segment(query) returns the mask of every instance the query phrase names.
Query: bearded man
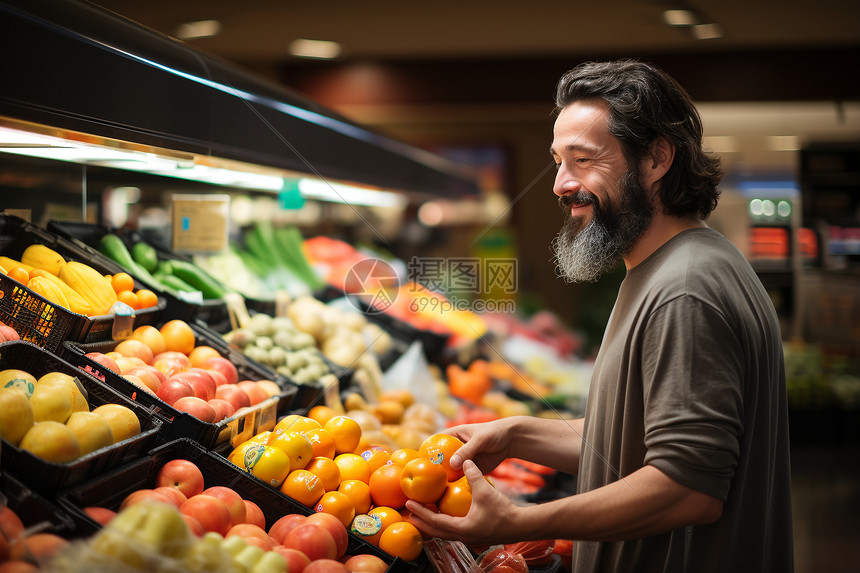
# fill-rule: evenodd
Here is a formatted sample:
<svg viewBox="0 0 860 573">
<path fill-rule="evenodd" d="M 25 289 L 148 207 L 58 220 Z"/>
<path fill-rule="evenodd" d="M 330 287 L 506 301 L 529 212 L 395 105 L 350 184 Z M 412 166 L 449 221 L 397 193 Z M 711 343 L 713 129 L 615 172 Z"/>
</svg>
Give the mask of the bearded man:
<svg viewBox="0 0 860 573">
<path fill-rule="evenodd" d="M 410 500 L 413 521 L 425 534 L 482 545 L 555 538 L 574 539 L 573 572 L 791 572 L 793 564 L 787 405 L 781 335 L 773 304 L 744 256 L 725 238 L 704 222 L 718 203 L 721 174 L 719 159 L 702 151 L 702 121 L 689 95 L 672 78 L 654 66 L 630 60 L 578 65 L 559 80 L 556 94 L 557 114 L 551 153 L 558 168 L 553 189 L 566 218 L 553 247 L 560 274 L 568 281 L 593 281 L 622 261 L 627 268 L 595 362 L 584 418 L 571 421 L 513 417 L 484 424 L 463 425 L 447 430 L 465 443 L 451 459 L 451 467 L 463 469 L 473 490 L 472 506 L 465 518 L 440 514 Z M 516 504 L 484 481 L 483 475 L 510 457 L 526 459 L 577 475 L 577 494 L 537 505 Z"/>
</svg>

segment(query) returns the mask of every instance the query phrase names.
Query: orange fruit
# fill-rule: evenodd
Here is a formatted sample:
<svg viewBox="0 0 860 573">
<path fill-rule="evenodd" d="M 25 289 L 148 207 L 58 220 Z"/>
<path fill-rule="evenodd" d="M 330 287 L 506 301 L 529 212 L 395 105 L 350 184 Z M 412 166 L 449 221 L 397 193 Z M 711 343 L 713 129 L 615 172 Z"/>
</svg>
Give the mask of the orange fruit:
<svg viewBox="0 0 860 573">
<path fill-rule="evenodd" d="M 437 502 L 444 493 L 448 483 L 445 470 L 440 464 L 435 464 L 427 457 L 418 457 L 408 462 L 403 468 L 401 476 L 400 485 L 403 492 L 408 498 L 425 504 Z"/>
<path fill-rule="evenodd" d="M 28 271 L 21 267 L 13 267 L 7 271 L 6 275 L 24 285 L 28 284 L 30 277 Z"/>
<path fill-rule="evenodd" d="M 349 497 L 353 504 L 356 513 L 365 513 L 371 508 L 371 497 L 369 485 L 365 482 L 358 480 L 351 479 L 341 481 L 336 491 L 343 493 Z"/>
<path fill-rule="evenodd" d="M 309 417 L 317 421 L 322 426 L 338 413 L 332 408 L 325 405 L 315 405 L 308 412 L 308 417 Z"/>
<path fill-rule="evenodd" d="M 289 457 L 290 463 L 290 472 L 299 469 L 304 469 L 313 457 L 313 449 L 311 443 L 305 435 L 298 432 L 288 432 L 277 434 L 273 430 L 267 442 L 268 446 L 280 449 Z"/>
<path fill-rule="evenodd" d="M 325 491 L 337 490 L 341 480 L 340 469 L 333 459 L 325 456 L 318 456 L 312 458 L 310 462 L 305 469 L 318 476 L 323 484 Z"/>
<path fill-rule="evenodd" d="M 361 426 L 353 419 L 343 415 L 333 416 L 322 426 L 334 438 L 336 453 L 354 452 L 359 443 L 362 433 Z"/>
<path fill-rule="evenodd" d="M 312 429 L 318 429 L 322 427 L 318 422 L 308 417 L 296 414 L 292 414 L 284 417 L 278 421 L 272 431 L 276 434 L 287 432 L 305 432 Z"/>
<path fill-rule="evenodd" d="M 117 300 L 127 305 L 132 309 L 136 310 L 140 308 L 139 301 L 137 295 L 133 291 L 128 290 L 117 293 Z"/>
<path fill-rule="evenodd" d="M 391 453 L 389 460 L 392 464 L 402 467 L 406 465 L 409 461 L 418 457 L 418 451 L 411 448 L 400 448 Z"/>
<path fill-rule="evenodd" d="M 167 351 L 176 351 L 187 355 L 195 348 L 195 335 L 193 330 L 189 324 L 182 320 L 178 319 L 173 319 L 164 324 L 159 330 L 164 338 Z"/>
<path fill-rule="evenodd" d="M 140 341 L 150 347 L 154 355 L 156 355 L 166 351 L 166 344 L 163 336 L 157 328 L 151 325 L 143 325 L 134 329 L 130 338 Z"/>
<path fill-rule="evenodd" d="M 308 507 L 312 508 L 326 492 L 322 482 L 318 476 L 305 469 L 298 469 L 290 472 L 280 487 L 280 491 L 286 495 Z"/>
<path fill-rule="evenodd" d="M 248 470 L 253 475 L 276 488 L 280 486 L 290 472 L 290 460 L 287 454 L 283 451 L 277 448 L 271 447 L 265 447 L 262 453 Z"/>
<path fill-rule="evenodd" d="M 210 346 L 204 345 L 194 346 L 188 357 L 192 367 L 203 368 L 203 364 L 208 358 L 221 356 L 221 354 L 215 349 Z"/>
<path fill-rule="evenodd" d="M 115 273 L 111 278 L 111 285 L 115 293 L 119 294 L 123 292 L 132 292 L 135 287 L 134 279 L 127 273 L 123 272 Z"/>
<path fill-rule="evenodd" d="M 421 532 L 411 523 L 404 521 L 393 524 L 384 529 L 378 542 L 379 548 L 392 555 L 408 561 L 414 560 L 420 556 L 423 550 L 423 541 Z"/>
<path fill-rule="evenodd" d="M 421 444 L 418 450 L 420 456 L 429 458 L 435 464 L 441 465 L 445 470 L 449 482 L 456 481 L 464 475 L 462 470 L 453 470 L 450 466 L 450 458 L 459 448 L 463 446 L 463 442 L 454 436 L 442 433 L 436 433 L 426 438 Z"/>
<path fill-rule="evenodd" d="M 438 502 L 439 510 L 443 513 L 457 517 L 462 517 L 466 515 L 470 509 L 472 497 L 472 492 L 471 487 L 466 477 L 464 476 L 455 481 L 448 484 L 445 491 Z"/>
<path fill-rule="evenodd" d="M 369 466 L 366 460 L 357 454 L 349 453 L 343 453 L 336 456 L 334 460 L 340 469 L 341 481 L 349 479 L 356 479 L 368 483 L 371 474 Z"/>
<path fill-rule="evenodd" d="M 312 444 L 314 457 L 325 456 L 323 457 L 334 458 L 336 454 L 334 440 L 330 434 L 323 428 L 316 428 L 303 432 Z"/>
<path fill-rule="evenodd" d="M 378 506 L 373 508 L 365 514 L 356 515 L 351 526 L 350 531 L 355 534 L 360 538 L 374 545 L 378 545 L 379 539 L 386 528 L 395 523 L 403 521 L 402 515 L 394 508 L 383 506 Z"/>
<path fill-rule="evenodd" d="M 356 452 L 367 461 L 370 468 L 371 473 L 388 462 L 392 453 L 383 446 L 371 446 L 361 452 Z"/>
<path fill-rule="evenodd" d="M 123 356 L 128 357 L 135 357 L 140 359 L 146 364 L 152 364 L 154 356 L 152 349 L 146 344 L 137 339 L 129 338 L 118 343 L 114 349 L 114 351 L 119 353 Z"/>
<path fill-rule="evenodd" d="M 140 307 L 141 309 L 145 308 L 149 308 L 157 306 L 158 302 L 158 298 L 156 294 L 152 291 L 148 289 L 139 289 L 136 293 Z"/>
<path fill-rule="evenodd" d="M 339 491 L 330 491 L 324 493 L 315 506 L 315 511 L 318 512 L 328 513 L 338 518 L 345 527 L 349 527 L 356 513 L 352 500 L 346 494 Z"/>
<path fill-rule="evenodd" d="M 369 482 L 370 491 L 373 503 L 378 506 L 388 506 L 397 509 L 401 508 L 406 504 L 407 497 L 401 488 L 400 483 L 403 468 L 393 464 L 386 464 L 375 470 L 371 475 Z"/>
</svg>

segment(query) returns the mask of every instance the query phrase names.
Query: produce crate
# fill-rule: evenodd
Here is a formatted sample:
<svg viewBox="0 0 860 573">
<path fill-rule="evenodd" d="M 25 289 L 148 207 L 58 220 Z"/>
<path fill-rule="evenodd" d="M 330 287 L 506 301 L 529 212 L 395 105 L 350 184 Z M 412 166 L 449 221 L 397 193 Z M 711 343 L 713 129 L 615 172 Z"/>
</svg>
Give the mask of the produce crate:
<svg viewBox="0 0 860 573">
<path fill-rule="evenodd" d="M 191 440 L 179 439 L 164 444 L 150 451 L 148 455 L 110 473 L 64 491 L 58 495 L 58 502 L 64 510 L 89 528 L 82 533 L 91 535 L 100 529 L 99 525 L 83 513 L 83 508 L 90 506 L 99 506 L 117 510 L 123 499 L 133 491 L 146 488 L 153 488 L 158 471 L 167 462 L 176 459 L 186 459 L 198 466 L 204 477 L 204 487 L 225 486 L 235 490 L 241 497 L 258 505 L 265 515 L 267 530 L 280 518 L 288 514 L 310 515 L 312 510 L 229 462 L 220 455 L 205 450 Z M 388 573 L 410 573 L 425 569 L 428 562 L 423 555 L 412 563 L 392 556 L 351 533 L 347 552 L 351 554 L 374 554 L 389 564 Z"/>
<path fill-rule="evenodd" d="M 207 449 L 228 444 L 235 446 L 260 432 L 274 427 L 278 416 L 284 414 L 292 408 L 299 388 L 282 377 L 275 377 L 233 349 L 227 352 L 218 347 L 213 347 L 235 365 L 239 374 L 239 380 L 258 380 L 269 379 L 277 383 L 282 389 L 281 394 L 264 401 L 245 412 L 215 423 L 205 422 L 185 412 L 177 410 L 152 394 L 143 391 L 120 375 L 104 367 L 85 355 L 91 352 L 109 352 L 118 344 L 116 340 L 87 344 L 68 342 L 64 345 L 64 358 L 74 365 L 87 369 L 99 377 L 104 377 L 104 383 L 128 398 L 154 411 L 165 423 L 167 440 L 182 438 L 191 438 Z M 197 324 L 189 323 L 198 340 L 208 341 L 210 334 Z"/>
<path fill-rule="evenodd" d="M 181 260 L 185 262 L 194 263 L 191 259 L 160 244 L 136 230 L 112 228 L 106 225 L 96 225 L 76 222 L 52 220 L 47 225 L 48 229 L 91 250 L 98 251 L 101 238 L 108 233 L 113 233 L 120 237 L 130 250 L 136 242 L 145 242 L 154 248 L 160 260 Z M 229 317 L 226 303 L 221 299 L 198 302 L 183 299 L 152 284 L 150 288 L 164 296 L 167 302 L 165 315 L 188 321 L 199 319 L 219 331 L 229 329 Z M 245 297 L 248 308 L 260 311 L 274 311 L 275 305 L 274 300 L 270 301 L 255 300 Z"/>
<path fill-rule="evenodd" d="M 3 440 L 0 456 L 0 468 L 36 490 L 50 496 L 59 488 L 66 487 L 102 473 L 138 457 L 152 448 L 163 440 L 163 423 L 150 408 L 132 401 L 66 361 L 26 341 L 13 341 L 0 344 L 0 370 L 13 368 L 27 371 L 37 379 L 50 372 L 60 372 L 76 377 L 86 392 L 90 409 L 106 404 L 119 404 L 130 408 L 140 420 L 141 434 L 85 455 L 69 463 L 55 463 L 46 461 Z"/>
<path fill-rule="evenodd" d="M 22 338 L 54 352 L 60 352 L 64 340 L 88 342 L 112 339 L 115 327 L 129 328 L 127 324 L 116 321 L 114 314 L 91 317 L 78 314 L 47 300 L 6 275 L 0 275 L 0 319 L 17 330 Z M 11 215 L 0 214 L 0 254 L 18 260 L 28 245 L 35 243 L 42 244 L 54 250 L 68 260 L 80 261 L 105 274 L 113 274 L 122 270 L 117 264 L 98 253 L 94 253 L 22 219 Z M 135 311 L 131 328 L 156 322 L 161 316 L 167 304 L 165 299 L 161 297 L 155 307 Z M 136 280 L 134 288 L 144 288 L 148 286 Z"/>
</svg>

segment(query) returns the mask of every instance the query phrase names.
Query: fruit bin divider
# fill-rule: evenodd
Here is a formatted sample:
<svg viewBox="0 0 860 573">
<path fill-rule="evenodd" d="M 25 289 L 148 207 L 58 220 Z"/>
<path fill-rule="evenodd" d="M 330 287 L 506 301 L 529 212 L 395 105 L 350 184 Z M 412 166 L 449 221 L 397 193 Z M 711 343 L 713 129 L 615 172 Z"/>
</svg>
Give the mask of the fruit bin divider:
<svg viewBox="0 0 860 573">
<path fill-rule="evenodd" d="M 141 428 L 140 434 L 84 455 L 77 459 L 67 463 L 48 462 L 3 440 L 0 456 L 0 469 L 21 480 L 30 487 L 50 498 L 60 487 L 68 486 L 109 470 L 143 454 L 163 440 L 163 422 L 151 409 L 128 399 L 120 393 L 103 384 L 99 380 L 68 362 L 26 341 L 12 341 L 0 344 L 0 370 L 15 368 L 26 371 L 38 379 L 49 372 L 60 372 L 77 378 L 86 392 L 90 410 L 105 404 L 118 404 L 128 407 L 138 418 Z"/>
<path fill-rule="evenodd" d="M 161 467 L 169 461 L 176 459 L 189 460 L 199 467 L 204 477 L 204 487 L 223 486 L 233 489 L 242 497 L 258 505 L 265 515 L 267 531 L 281 517 L 288 514 L 311 515 L 312 510 L 256 477 L 234 465 L 218 454 L 204 449 L 192 440 L 181 438 L 163 444 L 153 449 L 145 456 L 111 472 L 61 492 L 58 496 L 59 505 L 85 528 L 83 534 L 89 535 L 99 530 L 100 526 L 83 512 L 84 507 L 99 506 L 117 510 L 125 496 L 136 490 L 155 487 L 155 480 Z M 350 532 L 347 553 L 369 553 L 379 557 L 389 564 L 388 573 L 414 573 L 423 572 L 429 564 L 424 555 L 412 562 L 404 561 L 385 552 Z"/>
<path fill-rule="evenodd" d="M 239 374 L 239 380 L 256 380 L 269 379 L 277 383 L 283 392 L 254 406 L 245 413 L 214 423 L 205 422 L 185 412 L 177 410 L 156 396 L 143 391 L 120 375 L 104 367 L 85 355 L 91 352 L 109 352 L 117 345 L 118 340 L 88 344 L 70 342 L 64 343 L 64 358 L 73 364 L 86 368 L 97 374 L 105 377 L 104 383 L 127 397 L 152 409 L 164 420 L 166 427 L 166 441 L 178 438 L 191 438 L 206 448 L 212 448 L 226 441 L 234 446 L 275 425 L 278 416 L 285 414 L 293 408 L 299 387 L 282 376 L 270 376 L 270 372 L 264 370 L 234 349 L 212 346 L 235 365 Z M 200 325 L 189 323 L 197 339 L 205 341 L 209 336 Z"/>
<path fill-rule="evenodd" d="M 64 339 L 87 342 L 111 339 L 114 323 L 113 315 L 90 317 L 76 313 L 47 300 L 21 284 L 5 275 L 0 275 L 0 320 L 16 329 L 23 338 L 56 353 L 60 352 Z M 89 248 L 85 249 L 75 243 L 15 216 L 0 213 L 0 254 L 19 260 L 26 247 L 32 244 L 41 244 L 56 251 L 66 259 L 81 262 L 90 266 L 103 274 L 115 274 L 123 269 L 108 258 Z M 168 302 L 160 295 L 156 306 L 135 311 L 133 326 L 152 324 L 160 318 Z M 145 284 L 135 278 L 135 288 L 146 288 Z"/>
<path fill-rule="evenodd" d="M 74 519 L 62 508 L 9 474 L 0 472 L 0 507 L 5 506 L 14 511 L 22 521 L 25 527 L 25 535 L 31 533 L 53 533 L 65 538 L 77 537 L 77 525 Z"/>
</svg>

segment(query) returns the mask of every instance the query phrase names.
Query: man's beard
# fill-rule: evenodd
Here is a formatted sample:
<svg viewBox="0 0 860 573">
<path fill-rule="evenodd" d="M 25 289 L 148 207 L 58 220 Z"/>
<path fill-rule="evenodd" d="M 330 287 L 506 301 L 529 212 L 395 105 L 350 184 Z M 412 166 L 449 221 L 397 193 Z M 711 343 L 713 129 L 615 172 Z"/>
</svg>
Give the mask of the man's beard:
<svg viewBox="0 0 860 573">
<path fill-rule="evenodd" d="M 604 207 L 595 196 L 584 192 L 561 196 L 558 203 L 565 214 L 564 226 L 551 244 L 559 275 L 567 282 L 595 282 L 604 274 L 612 270 L 624 256 L 628 254 L 653 219 L 654 209 L 638 181 L 638 174 L 634 171 L 629 170 L 619 180 L 620 198 L 617 203 L 610 202 Z M 591 221 L 583 228 L 584 216 L 571 216 L 571 205 L 591 203 L 593 214 Z"/>
</svg>

